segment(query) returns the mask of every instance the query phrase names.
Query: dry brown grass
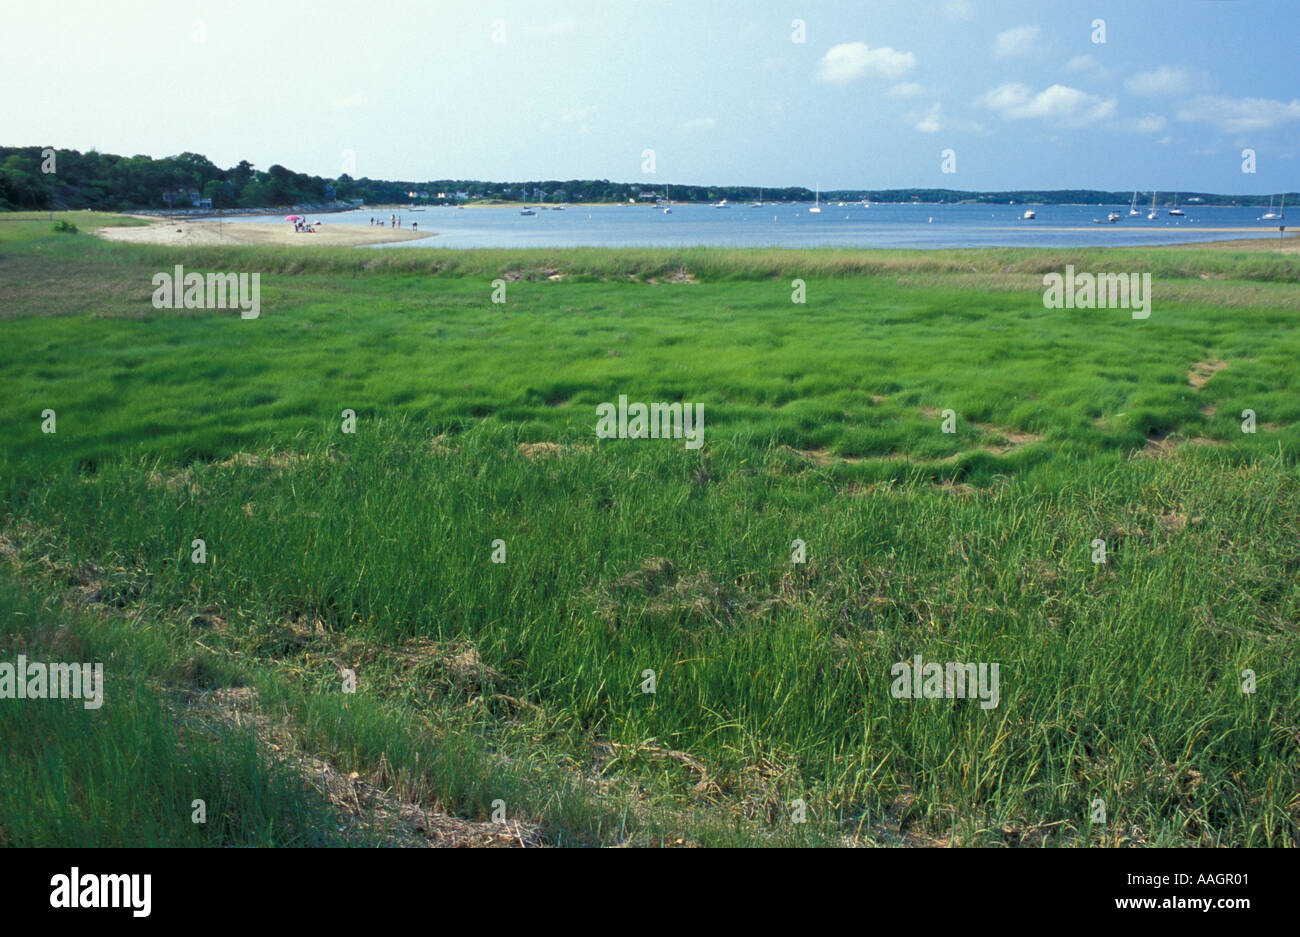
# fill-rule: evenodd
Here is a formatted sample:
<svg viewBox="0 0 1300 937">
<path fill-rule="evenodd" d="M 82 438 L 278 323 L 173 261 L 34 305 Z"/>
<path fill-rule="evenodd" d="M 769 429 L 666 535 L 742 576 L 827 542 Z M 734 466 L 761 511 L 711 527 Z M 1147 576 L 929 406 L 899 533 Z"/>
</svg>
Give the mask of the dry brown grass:
<svg viewBox="0 0 1300 937">
<path fill-rule="evenodd" d="M 401 799 L 381 777 L 364 778 L 357 772 L 343 773 L 327 760 L 300 748 L 287 712 L 274 717 L 260 705 L 255 688 L 237 687 L 190 694 L 184 705 L 184 717 L 211 724 L 252 729 L 264 755 L 292 769 L 321 796 L 354 834 L 379 833 L 386 845 L 408 847 L 535 847 L 543 844 L 536 829 L 517 820 L 501 823 L 471 821 L 442 812 L 435 807 Z"/>
</svg>

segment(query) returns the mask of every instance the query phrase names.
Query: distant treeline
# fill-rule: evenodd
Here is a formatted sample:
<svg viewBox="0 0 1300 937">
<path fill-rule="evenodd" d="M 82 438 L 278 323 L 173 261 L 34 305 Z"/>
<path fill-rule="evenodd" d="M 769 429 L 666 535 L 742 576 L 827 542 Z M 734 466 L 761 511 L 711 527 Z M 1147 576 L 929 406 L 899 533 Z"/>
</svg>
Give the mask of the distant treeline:
<svg viewBox="0 0 1300 937">
<path fill-rule="evenodd" d="M 538 180 L 523 182 L 491 182 L 472 180 L 391 181 L 352 177 L 346 173 L 331 179 L 294 172 L 276 163 L 264 171 L 245 160 L 224 170 L 200 154 L 187 153 L 159 159 L 33 147 L 0 147 L 0 209 L 255 209 L 338 202 L 435 204 L 479 200 L 534 203 L 651 201 L 660 196 L 679 202 L 807 201 L 815 195 L 808 187 L 761 188 L 752 186 L 689 186 L 654 182 L 622 183 L 605 180 Z M 878 189 L 832 189 L 819 193 L 824 201 L 963 203 L 1116 204 L 1130 202 L 1133 193 L 1083 189 L 976 192 L 934 188 Z M 1180 201 L 1210 205 L 1267 205 L 1268 197 L 1181 192 Z M 1150 191 L 1138 194 L 1140 204 L 1150 203 Z M 1166 191 L 1159 202 L 1168 203 L 1171 194 Z"/>
</svg>

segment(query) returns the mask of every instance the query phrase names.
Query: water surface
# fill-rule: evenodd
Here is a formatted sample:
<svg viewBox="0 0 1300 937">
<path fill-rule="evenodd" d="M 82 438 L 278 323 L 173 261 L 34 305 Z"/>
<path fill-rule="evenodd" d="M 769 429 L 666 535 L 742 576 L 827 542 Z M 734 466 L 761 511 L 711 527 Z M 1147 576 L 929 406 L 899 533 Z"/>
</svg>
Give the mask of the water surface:
<svg viewBox="0 0 1300 937">
<path fill-rule="evenodd" d="M 1156 220 L 1128 215 L 1129 206 L 1034 205 L 1036 220 L 1023 220 L 1026 205 L 844 204 L 822 202 L 821 214 L 809 213 L 810 203 L 749 205 L 740 203 L 723 210 L 704 205 L 674 205 L 670 215 L 649 206 L 569 206 L 563 212 L 536 205 L 536 216 L 520 216 L 520 206 L 429 207 L 399 212 L 404 230 L 417 222 L 420 229 L 438 233 L 436 238 L 381 246 L 438 249 L 602 246 L 615 247 L 654 246 L 942 248 L 1013 246 L 1139 246 L 1278 235 L 1276 222 L 1261 222 L 1259 208 L 1185 206 L 1186 218 L 1171 217 L 1162 207 Z M 370 218 L 389 220 L 393 210 L 344 212 L 319 216 L 325 224 L 368 224 Z M 283 215 L 245 216 L 237 220 L 284 224 Z M 1109 211 L 1121 212 L 1118 224 L 1105 223 Z"/>
</svg>

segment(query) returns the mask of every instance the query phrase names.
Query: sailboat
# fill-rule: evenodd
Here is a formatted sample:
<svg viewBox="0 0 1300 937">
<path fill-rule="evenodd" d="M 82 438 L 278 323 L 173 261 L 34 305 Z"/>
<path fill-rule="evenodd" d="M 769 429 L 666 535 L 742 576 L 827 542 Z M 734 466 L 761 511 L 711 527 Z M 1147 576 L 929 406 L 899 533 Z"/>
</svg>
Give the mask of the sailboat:
<svg viewBox="0 0 1300 937">
<path fill-rule="evenodd" d="M 762 190 L 760 187 L 760 192 L 758 200 L 756 202 L 752 203 L 750 207 L 763 207 L 762 194 Z"/>
<path fill-rule="evenodd" d="M 1277 213 L 1273 212 L 1272 197 L 1270 197 L 1270 202 L 1269 211 L 1262 216 L 1260 220 L 1282 220 L 1284 217 L 1284 212 L 1285 194 L 1283 194 L 1280 207 Z"/>
<path fill-rule="evenodd" d="M 1140 214 L 1139 210 L 1136 209 L 1136 201 L 1138 193 L 1137 190 L 1135 190 L 1129 214 L 1131 216 L 1139 216 Z"/>
<path fill-rule="evenodd" d="M 1157 193 L 1153 191 L 1152 203 L 1150 211 L 1147 216 L 1149 220 L 1155 220 L 1158 216 L 1156 208 L 1156 201 Z"/>
<path fill-rule="evenodd" d="M 809 209 L 809 213 L 821 213 L 819 198 L 819 187 L 816 188 L 815 205 Z"/>
<path fill-rule="evenodd" d="M 1186 214 L 1178 206 L 1178 193 L 1175 193 L 1174 206 L 1169 212 L 1169 216 L 1182 217 Z"/>
</svg>

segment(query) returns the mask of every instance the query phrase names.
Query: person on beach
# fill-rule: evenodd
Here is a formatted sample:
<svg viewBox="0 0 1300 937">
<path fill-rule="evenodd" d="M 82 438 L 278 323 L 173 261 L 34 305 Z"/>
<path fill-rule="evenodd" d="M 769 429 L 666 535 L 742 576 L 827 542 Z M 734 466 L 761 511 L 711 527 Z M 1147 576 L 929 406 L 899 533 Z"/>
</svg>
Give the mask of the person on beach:
<svg viewBox="0 0 1300 937">
<path fill-rule="evenodd" d="M 390 216 L 390 226 L 396 229 L 397 223 L 395 214 Z"/>
<path fill-rule="evenodd" d="M 418 230 L 418 222 L 413 222 L 412 227 L 412 231 Z"/>
</svg>

